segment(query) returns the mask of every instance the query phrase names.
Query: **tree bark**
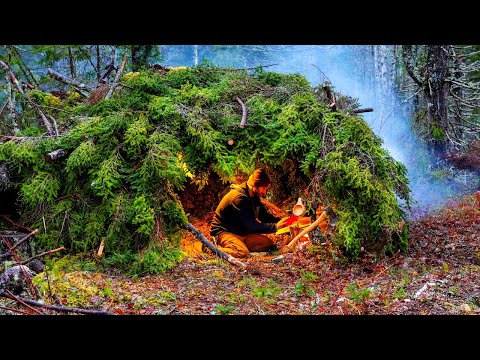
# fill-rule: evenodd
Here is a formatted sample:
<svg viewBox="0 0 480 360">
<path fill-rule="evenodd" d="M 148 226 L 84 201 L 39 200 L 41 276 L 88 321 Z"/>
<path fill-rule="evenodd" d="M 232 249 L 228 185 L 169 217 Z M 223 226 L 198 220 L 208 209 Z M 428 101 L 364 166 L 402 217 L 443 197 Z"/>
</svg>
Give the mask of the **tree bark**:
<svg viewBox="0 0 480 360">
<path fill-rule="evenodd" d="M 75 66 L 74 59 L 71 47 L 68 47 L 69 63 L 70 67 L 70 71 L 72 79 L 75 79 L 76 77 L 76 71 Z"/>
</svg>

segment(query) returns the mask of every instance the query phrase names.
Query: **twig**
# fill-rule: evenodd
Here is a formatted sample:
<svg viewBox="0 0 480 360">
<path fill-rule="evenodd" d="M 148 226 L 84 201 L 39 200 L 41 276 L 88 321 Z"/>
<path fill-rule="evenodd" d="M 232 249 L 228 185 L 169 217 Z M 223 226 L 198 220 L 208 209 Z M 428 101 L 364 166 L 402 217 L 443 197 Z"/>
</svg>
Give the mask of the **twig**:
<svg viewBox="0 0 480 360">
<path fill-rule="evenodd" d="M 37 289 L 34 285 L 31 278 L 30 274 L 26 271 L 25 267 L 21 266 L 20 269 L 29 288 L 33 296 L 39 297 L 40 296 Z M 9 250 L 7 252 L 11 252 L 12 245 L 11 247 L 10 243 L 7 238 L 0 234 L 0 236 L 3 240 Z M 13 254 L 14 258 L 17 263 L 21 260 L 18 254 L 14 253 Z"/>
<path fill-rule="evenodd" d="M 26 230 L 33 233 L 34 229 L 29 228 L 25 226 L 20 225 L 12 221 L 11 219 L 6 216 L 2 214 L 0 214 L 1 219 L 2 218 L 13 225 L 19 228 Z"/>
<path fill-rule="evenodd" d="M 0 259 L 7 256 L 12 255 L 13 255 L 12 251 L 35 234 L 39 233 L 40 229 L 36 229 L 27 235 L 19 241 L 14 245 L 9 248 L 10 249 L 5 252 L 6 253 L 0 254 Z"/>
<path fill-rule="evenodd" d="M 242 118 L 239 126 L 241 127 L 239 128 L 244 128 L 245 124 L 246 124 L 247 116 L 247 110 L 245 105 L 239 97 L 238 96 L 236 97 L 237 103 L 238 101 L 242 108 Z"/>
<path fill-rule="evenodd" d="M 62 246 L 62 247 L 45 252 L 42 253 L 35 256 L 29 258 L 23 261 L 19 262 L 16 264 L 23 265 L 35 259 L 36 258 L 50 254 L 61 250 L 66 250 L 65 247 Z"/>
<path fill-rule="evenodd" d="M 278 65 L 278 63 L 275 64 L 263 65 L 256 66 L 258 67 L 241 68 L 236 69 L 234 69 L 238 71 L 247 70 L 252 70 L 257 68 L 261 66 L 262 68 L 274 66 Z"/>
<path fill-rule="evenodd" d="M 41 315 L 45 315 L 39 310 L 34 308 L 27 304 L 21 299 L 12 293 L 12 292 L 5 288 L 5 292 L 10 296 L 10 298 L 20 303 L 28 308 L 33 311 Z M 0 293 L 1 295 L 1 290 Z"/>
<path fill-rule="evenodd" d="M 13 140 L 17 140 L 21 141 L 26 140 L 35 140 L 37 141 L 44 138 L 52 138 L 56 137 L 55 135 L 43 136 L 34 137 L 24 136 L 20 137 L 18 136 L 0 135 L 0 139 Z"/>
<path fill-rule="evenodd" d="M 24 298 L 18 296 L 17 299 L 21 300 L 26 303 L 42 308 L 54 310 L 59 311 L 70 312 L 74 312 L 86 314 L 107 315 L 115 315 L 115 313 L 109 311 L 99 310 L 92 310 L 76 308 L 72 308 L 60 306 L 52 305 L 48 305 L 29 299 Z M 0 297 L 12 298 L 10 295 L 2 290 L 0 290 Z"/>
<path fill-rule="evenodd" d="M 2 61 L 0 61 L 0 66 L 2 67 L 9 73 L 10 77 L 10 81 L 14 86 L 20 94 L 22 94 L 37 112 L 40 116 L 47 130 L 48 134 L 52 135 L 53 131 L 51 125 L 46 116 L 43 112 L 39 105 L 32 100 L 24 91 L 19 85 L 19 83 L 12 71 L 10 67 Z"/>
<path fill-rule="evenodd" d="M 26 315 L 31 315 L 30 313 L 20 309 L 17 309 L 9 307 L 4 306 L 0 306 L 1 309 L 9 310 L 10 311 L 20 313 Z"/>
</svg>

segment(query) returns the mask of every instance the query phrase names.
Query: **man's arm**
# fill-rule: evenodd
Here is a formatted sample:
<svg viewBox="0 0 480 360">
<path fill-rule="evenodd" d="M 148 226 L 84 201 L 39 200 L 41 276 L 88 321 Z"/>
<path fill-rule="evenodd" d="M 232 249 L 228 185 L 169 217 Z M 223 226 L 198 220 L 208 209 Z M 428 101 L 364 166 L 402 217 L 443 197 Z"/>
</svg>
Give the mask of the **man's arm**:
<svg viewBox="0 0 480 360">
<path fill-rule="evenodd" d="M 260 202 L 259 212 L 258 214 L 258 218 L 261 222 L 266 223 L 277 223 L 277 222 L 282 219 L 273 215 L 269 212 L 268 211 L 264 204 Z"/>
<path fill-rule="evenodd" d="M 239 196 L 235 201 L 235 205 L 238 210 L 238 221 L 241 227 L 248 233 L 273 233 L 277 231 L 276 223 L 281 219 L 276 220 L 276 218 L 270 215 L 272 217 L 263 217 L 268 219 L 272 221 L 259 222 L 256 220 L 252 202 L 245 196 Z M 262 211 L 262 205 L 260 208 L 260 212 Z M 265 211 L 267 209 L 263 209 Z"/>
</svg>

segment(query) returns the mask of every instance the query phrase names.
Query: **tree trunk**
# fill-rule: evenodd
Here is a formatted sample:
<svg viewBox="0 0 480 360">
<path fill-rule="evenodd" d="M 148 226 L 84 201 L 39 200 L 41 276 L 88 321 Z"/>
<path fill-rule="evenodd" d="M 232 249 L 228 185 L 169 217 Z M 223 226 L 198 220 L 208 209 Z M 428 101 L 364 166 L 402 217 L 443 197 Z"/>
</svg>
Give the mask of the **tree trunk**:
<svg viewBox="0 0 480 360">
<path fill-rule="evenodd" d="M 427 99 L 427 114 L 433 126 L 437 126 L 445 135 L 448 130 L 448 97 L 450 84 L 445 81 L 449 74 L 448 57 L 448 45 L 434 45 L 428 47 L 425 85 L 424 92 Z M 445 153 L 448 138 L 444 137 L 442 138 L 435 138 L 433 142 L 435 149 L 441 153 Z"/>
<path fill-rule="evenodd" d="M 69 63 L 70 67 L 70 71 L 72 79 L 75 79 L 76 77 L 76 73 L 74 59 L 73 54 L 71 48 L 72 47 L 68 47 Z"/>
</svg>

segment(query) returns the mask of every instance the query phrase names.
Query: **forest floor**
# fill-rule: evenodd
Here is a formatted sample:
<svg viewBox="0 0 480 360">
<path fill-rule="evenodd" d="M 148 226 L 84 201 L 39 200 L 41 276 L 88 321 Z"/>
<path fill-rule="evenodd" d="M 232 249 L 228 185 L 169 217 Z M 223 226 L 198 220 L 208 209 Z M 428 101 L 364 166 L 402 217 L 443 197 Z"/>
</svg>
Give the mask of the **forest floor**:
<svg viewBox="0 0 480 360">
<path fill-rule="evenodd" d="M 69 291 L 56 294 L 58 302 L 67 306 L 66 301 L 82 289 L 102 289 L 102 292 L 92 292 L 92 296 L 77 297 L 76 308 L 99 309 L 121 315 L 318 315 L 471 315 L 480 314 L 480 191 L 410 222 L 409 246 L 407 252 L 381 257 L 363 251 L 358 261 L 349 262 L 333 249 L 327 242 L 287 254 L 278 262 L 271 261 L 279 252 L 253 254 L 248 259 L 240 259 L 246 266 L 236 266 L 212 254 L 201 252 L 201 242 L 187 232 L 181 247 L 190 255 L 176 267 L 162 274 L 145 276 L 137 278 L 91 271 L 74 271 L 62 276 L 70 282 Z M 191 223 L 207 235 L 211 213 Z M 8 307 L 25 307 L 8 299 Z M 4 309 L 3 313 L 14 314 L 20 313 Z"/>
</svg>

